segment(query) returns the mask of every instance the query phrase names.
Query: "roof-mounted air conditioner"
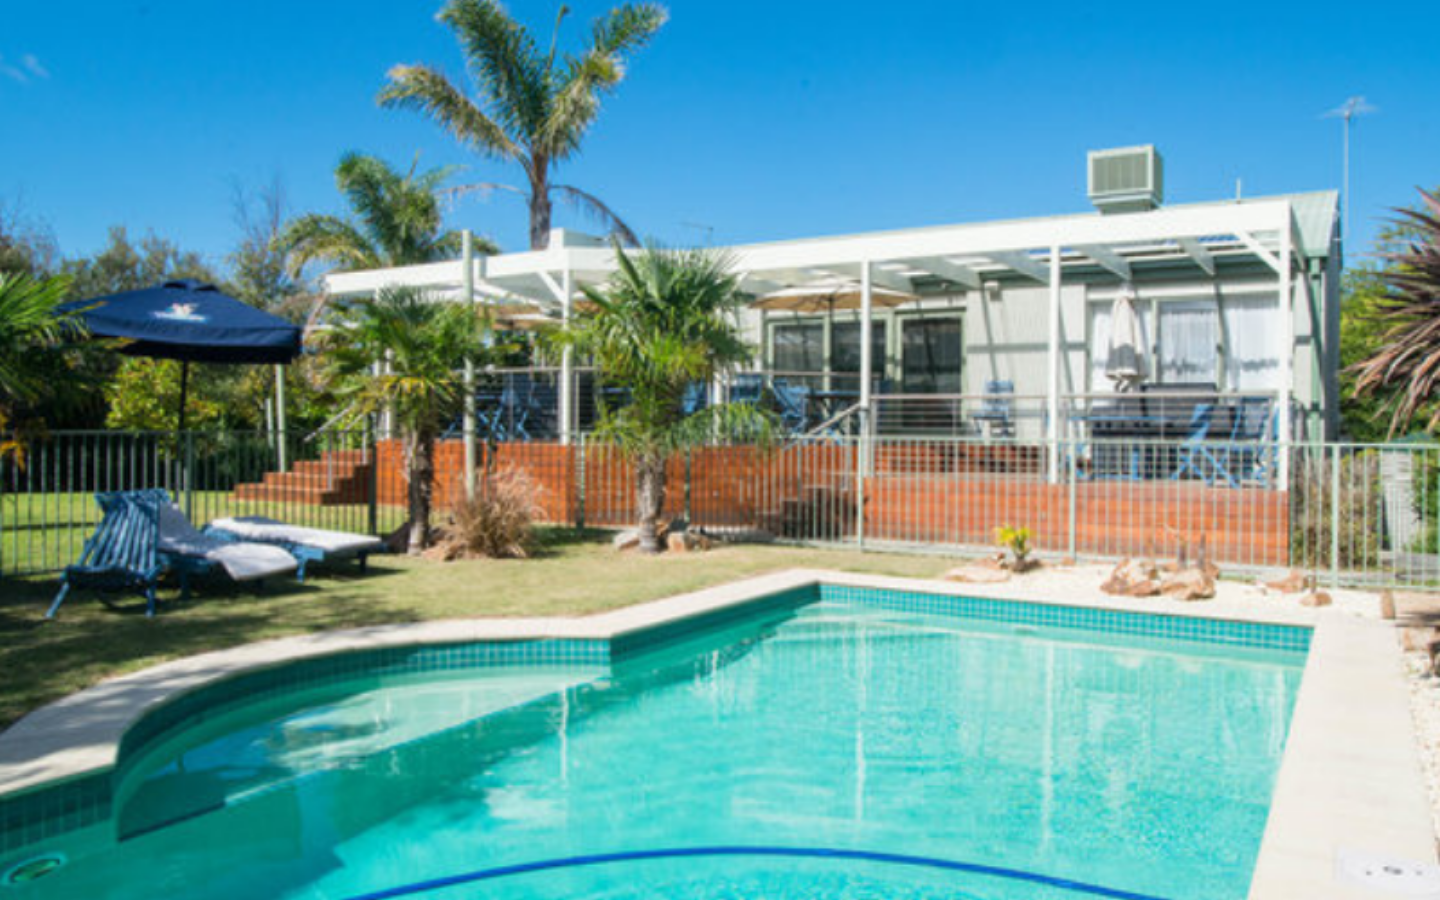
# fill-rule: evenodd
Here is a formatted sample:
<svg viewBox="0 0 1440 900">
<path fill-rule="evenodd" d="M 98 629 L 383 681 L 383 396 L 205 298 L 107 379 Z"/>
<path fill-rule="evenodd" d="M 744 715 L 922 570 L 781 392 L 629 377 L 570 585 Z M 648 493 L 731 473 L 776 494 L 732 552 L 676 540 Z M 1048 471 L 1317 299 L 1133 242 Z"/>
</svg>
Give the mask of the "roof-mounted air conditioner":
<svg viewBox="0 0 1440 900">
<path fill-rule="evenodd" d="M 1088 193 L 1093 204 L 1103 213 L 1138 212 L 1154 210 L 1163 202 L 1163 160 L 1153 145 L 1091 151 L 1088 154 Z"/>
</svg>

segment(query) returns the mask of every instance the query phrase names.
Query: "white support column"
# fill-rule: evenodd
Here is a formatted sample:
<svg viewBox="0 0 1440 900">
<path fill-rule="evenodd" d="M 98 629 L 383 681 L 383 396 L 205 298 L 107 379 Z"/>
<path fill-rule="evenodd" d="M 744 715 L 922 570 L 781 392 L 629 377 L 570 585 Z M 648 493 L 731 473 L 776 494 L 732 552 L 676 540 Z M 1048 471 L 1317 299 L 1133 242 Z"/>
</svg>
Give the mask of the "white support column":
<svg viewBox="0 0 1440 900">
<path fill-rule="evenodd" d="M 464 393 L 462 431 L 464 446 L 464 479 L 467 498 L 471 499 L 475 496 L 477 463 L 476 456 L 476 409 L 475 370 L 473 357 L 467 356 L 464 362 L 463 389 Z M 462 287 L 465 302 L 469 311 L 474 314 L 474 249 L 472 232 L 467 229 L 462 231 Z"/>
<path fill-rule="evenodd" d="M 1062 259 L 1059 245 L 1050 247 L 1048 279 L 1049 291 L 1047 367 L 1046 393 L 1047 397 L 1045 437 L 1048 443 L 1048 480 L 1053 483 L 1058 482 L 1060 469 L 1059 465 L 1060 407 L 1059 389 L 1060 385 L 1060 344 Z"/>
<path fill-rule="evenodd" d="M 872 262 L 867 260 L 861 263 L 860 357 L 860 378 L 861 382 L 859 392 L 860 406 L 867 421 L 871 413 L 872 376 L 873 366 L 871 342 L 873 306 Z"/>
<path fill-rule="evenodd" d="M 1277 434 L 1280 445 L 1278 449 L 1277 488 L 1285 490 L 1289 483 L 1289 452 L 1287 446 L 1293 438 L 1292 408 L 1294 397 L 1295 337 L 1293 285 L 1293 249 L 1290 211 L 1287 203 L 1284 214 L 1284 220 L 1279 229 L 1279 259 L 1278 272 L 1281 327 L 1277 329 L 1280 346 L 1276 349 L 1280 363 L 1281 389 L 1277 414 Z"/>
<path fill-rule="evenodd" d="M 561 444 L 571 444 L 574 419 L 574 384 L 573 349 L 567 345 L 562 351 L 561 372 L 561 383 L 559 389 L 559 425 Z M 573 303 L 573 275 L 567 260 L 562 270 L 561 291 L 562 322 L 567 329 L 570 325 Z"/>
</svg>

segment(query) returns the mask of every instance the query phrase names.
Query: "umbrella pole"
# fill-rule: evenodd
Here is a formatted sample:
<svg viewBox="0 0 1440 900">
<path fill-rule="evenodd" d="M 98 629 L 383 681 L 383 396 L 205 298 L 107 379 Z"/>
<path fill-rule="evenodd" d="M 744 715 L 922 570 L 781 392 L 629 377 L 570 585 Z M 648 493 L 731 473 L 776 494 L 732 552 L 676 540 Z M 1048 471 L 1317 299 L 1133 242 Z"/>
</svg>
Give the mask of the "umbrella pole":
<svg viewBox="0 0 1440 900">
<path fill-rule="evenodd" d="M 189 365 L 188 360 L 182 360 L 182 364 L 180 380 L 180 399 L 178 425 L 178 432 L 183 435 L 186 425 L 186 411 L 188 396 L 188 383 Z"/>
</svg>

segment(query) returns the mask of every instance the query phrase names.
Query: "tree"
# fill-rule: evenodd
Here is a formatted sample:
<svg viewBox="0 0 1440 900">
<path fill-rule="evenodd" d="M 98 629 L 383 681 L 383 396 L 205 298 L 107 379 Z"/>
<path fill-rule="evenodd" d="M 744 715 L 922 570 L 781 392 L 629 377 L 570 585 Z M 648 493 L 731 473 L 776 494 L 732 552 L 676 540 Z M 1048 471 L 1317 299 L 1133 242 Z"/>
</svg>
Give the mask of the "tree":
<svg viewBox="0 0 1440 900">
<path fill-rule="evenodd" d="M 453 31 L 463 50 L 478 97 L 472 99 L 439 70 L 427 65 L 397 65 L 389 71 L 389 82 L 377 99 L 382 106 L 415 109 L 429 116 L 464 145 L 487 157 L 518 163 L 527 178 L 525 188 L 493 184 L 472 185 L 457 192 L 504 190 L 522 195 L 528 204 L 530 249 L 543 249 L 548 243 L 554 194 L 604 223 L 611 232 L 630 245 L 638 243 L 632 231 L 598 198 L 573 186 L 552 183 L 553 170 L 578 152 L 581 142 L 599 114 L 601 95 L 613 92 L 624 78 L 627 58 L 651 39 L 667 20 L 665 8 L 652 3 L 624 4 L 593 23 L 590 40 L 577 57 L 567 54 L 557 60 L 558 32 L 569 7 L 561 5 L 549 50 L 542 54 L 531 35 L 495 0 L 450 0 L 437 17 Z"/>
<path fill-rule="evenodd" d="M 72 277 L 72 297 L 85 299 L 148 287 L 169 280 L 191 278 L 214 284 L 219 282 L 218 277 L 198 254 L 181 250 L 175 243 L 152 234 L 147 235 L 138 245 L 132 242 L 124 225 L 110 228 L 107 246 L 92 257 L 65 261 L 63 271 Z"/>
<path fill-rule="evenodd" d="M 295 302 L 306 292 L 291 261 L 289 250 L 281 239 L 286 224 L 287 204 L 284 187 L 278 178 L 252 193 L 236 183 L 233 190 L 233 220 L 240 233 L 240 241 L 229 256 L 231 273 L 230 286 L 234 296 L 253 306 L 299 321 L 304 319 L 304 308 Z"/>
<path fill-rule="evenodd" d="M 430 545 L 429 523 L 435 470 L 434 445 L 442 427 L 460 411 L 464 395 L 456 371 L 467 358 L 483 364 L 487 351 L 484 345 L 485 320 L 477 309 L 463 304 L 439 302 L 412 288 L 384 288 L 374 297 L 344 302 L 334 324 L 317 336 L 329 374 L 353 421 L 389 409 L 401 429 L 406 462 L 409 547 L 413 555 Z M 371 372 L 380 361 L 387 362 L 381 375 Z"/>
<path fill-rule="evenodd" d="M 0 201 L 0 273 L 19 273 L 38 277 L 53 273 L 58 263 L 59 251 L 53 235 L 42 222 L 26 214 L 18 202 Z"/>
<path fill-rule="evenodd" d="M 417 173 L 415 164 L 403 174 L 376 157 L 352 153 L 343 157 L 336 170 L 336 184 L 354 212 L 352 220 L 317 213 L 303 216 L 287 225 L 277 238 L 277 247 L 289 254 L 292 275 L 317 260 L 345 270 L 385 268 L 430 262 L 457 257 L 461 251 L 461 234 L 443 229 L 443 217 L 436 191 L 455 172 L 451 166 Z M 482 240 L 477 245 L 478 252 L 496 253 L 494 245 Z"/>
<path fill-rule="evenodd" d="M 1405 229 L 1400 247 L 1381 254 L 1386 266 L 1378 273 L 1385 292 L 1373 298 L 1364 314 L 1356 321 L 1383 327 L 1377 349 L 1352 367 L 1355 395 L 1382 397 L 1382 410 L 1390 413 L 1389 435 L 1404 432 L 1423 412 L 1428 413 L 1426 426 L 1433 431 L 1440 423 L 1440 405 L 1433 402 L 1440 383 L 1440 196 L 1421 190 L 1422 206 L 1414 209 L 1397 209 L 1396 228 Z"/>
<path fill-rule="evenodd" d="M 665 504 L 667 463 L 673 454 L 721 436 L 768 442 L 774 431 L 771 417 L 751 404 L 726 404 L 687 414 L 683 397 L 692 382 L 706 383 L 751 359 L 752 352 L 739 333 L 737 313 L 745 300 L 728 258 L 705 250 L 674 251 L 650 247 L 630 257 L 616 244 L 617 272 L 603 289 L 583 288 L 589 302 L 556 340 L 592 358 L 602 380 L 627 392 L 631 400 L 616 410 L 603 410 L 596 436 L 612 442 L 636 466 L 640 550 L 658 553 L 658 522 Z"/>
<path fill-rule="evenodd" d="M 14 427 L 20 433 L 44 429 L 37 418 L 27 418 L 29 414 L 66 397 L 74 382 L 70 375 L 74 362 L 60 348 L 68 333 L 72 334 L 84 328 L 75 316 L 59 311 L 69 286 L 68 279 L 61 276 L 38 279 L 22 273 L 0 271 L 0 433 Z M 22 437 L 9 438 L 0 434 L 0 458 L 15 457 L 23 463 L 24 441 Z"/>
</svg>

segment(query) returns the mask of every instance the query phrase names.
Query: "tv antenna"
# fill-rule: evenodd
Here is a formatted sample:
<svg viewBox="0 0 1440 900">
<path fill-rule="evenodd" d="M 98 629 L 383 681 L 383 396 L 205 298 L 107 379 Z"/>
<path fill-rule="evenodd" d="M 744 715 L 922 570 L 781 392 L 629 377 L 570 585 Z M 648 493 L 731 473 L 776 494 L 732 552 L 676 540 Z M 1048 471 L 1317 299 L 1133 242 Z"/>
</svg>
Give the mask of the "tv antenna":
<svg viewBox="0 0 1440 900">
<path fill-rule="evenodd" d="M 1353 119 L 1359 116 L 1378 112 L 1378 108 L 1368 103 L 1362 94 L 1351 97 L 1338 107 L 1324 114 L 1325 118 L 1343 118 L 1342 208 L 1343 212 L 1342 236 L 1347 239 L 1350 234 L 1350 136 Z"/>
</svg>

